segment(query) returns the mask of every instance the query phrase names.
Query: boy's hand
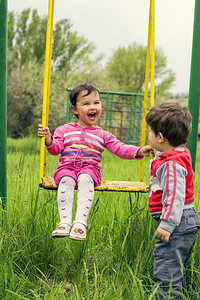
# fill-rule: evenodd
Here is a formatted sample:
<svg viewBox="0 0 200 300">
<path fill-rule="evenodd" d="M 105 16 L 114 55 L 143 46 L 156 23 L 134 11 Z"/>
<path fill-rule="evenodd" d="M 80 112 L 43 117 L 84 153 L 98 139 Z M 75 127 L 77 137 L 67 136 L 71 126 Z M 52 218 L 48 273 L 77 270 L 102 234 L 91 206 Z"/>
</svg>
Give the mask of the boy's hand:
<svg viewBox="0 0 200 300">
<path fill-rule="evenodd" d="M 50 131 L 48 127 L 44 127 L 40 124 L 38 124 L 38 137 L 43 138 L 41 137 L 45 137 L 45 143 L 47 146 L 51 146 L 52 142 L 52 137 Z"/>
<path fill-rule="evenodd" d="M 137 157 L 141 156 L 145 157 L 144 156 L 146 157 L 150 155 L 150 151 L 152 154 L 154 152 L 151 146 L 146 146 L 142 147 L 139 149 L 137 153 Z"/>
<path fill-rule="evenodd" d="M 162 241 L 163 242 L 169 242 L 169 238 L 171 234 L 170 232 L 166 230 L 159 226 L 157 229 L 156 233 L 156 237 Z"/>
</svg>

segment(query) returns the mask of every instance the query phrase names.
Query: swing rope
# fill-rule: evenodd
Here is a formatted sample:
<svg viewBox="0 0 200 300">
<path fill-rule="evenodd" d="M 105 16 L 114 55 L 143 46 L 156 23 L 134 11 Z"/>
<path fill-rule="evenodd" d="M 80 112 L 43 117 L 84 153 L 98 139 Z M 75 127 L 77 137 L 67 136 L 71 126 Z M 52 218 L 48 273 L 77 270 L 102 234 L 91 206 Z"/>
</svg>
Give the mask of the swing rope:
<svg viewBox="0 0 200 300">
<path fill-rule="evenodd" d="M 146 62 L 145 83 L 144 97 L 143 112 L 142 126 L 141 137 L 141 146 L 143 147 L 145 144 L 146 124 L 146 120 L 145 120 L 147 112 L 148 93 L 149 79 L 150 61 L 151 63 L 151 80 L 150 101 L 150 107 L 154 106 L 154 85 L 155 63 L 155 0 L 150 0 L 149 20 L 148 33 L 147 51 Z M 140 179 L 141 183 L 143 181 L 144 167 L 144 161 L 143 159 L 140 163 Z"/>
<path fill-rule="evenodd" d="M 46 127 L 48 126 L 49 106 L 50 83 L 51 69 L 52 44 L 53 32 L 53 27 L 54 5 L 54 0 L 49 0 L 47 25 L 46 42 L 45 63 L 44 76 L 43 99 L 42 120 L 42 126 Z M 43 179 L 46 175 L 46 154 L 47 152 L 45 146 L 45 137 L 42 137 L 41 140 L 40 161 L 40 167 L 39 184 L 41 187 L 43 180 Z"/>
</svg>

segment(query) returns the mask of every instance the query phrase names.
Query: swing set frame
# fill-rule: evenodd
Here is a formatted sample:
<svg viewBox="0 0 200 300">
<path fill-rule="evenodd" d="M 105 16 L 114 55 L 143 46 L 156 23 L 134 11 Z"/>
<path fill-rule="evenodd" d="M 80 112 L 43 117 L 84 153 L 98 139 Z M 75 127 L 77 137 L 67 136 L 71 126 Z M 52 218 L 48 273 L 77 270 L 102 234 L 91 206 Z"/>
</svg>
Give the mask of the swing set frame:
<svg viewBox="0 0 200 300">
<path fill-rule="evenodd" d="M 154 106 L 154 84 L 155 62 L 155 0 L 150 0 L 149 19 L 148 31 L 147 50 L 146 60 L 145 83 L 144 95 L 143 110 L 142 122 L 141 139 L 140 145 L 142 148 L 145 144 L 146 123 L 145 119 L 147 112 L 147 107 L 149 95 L 148 92 L 149 81 L 150 65 L 151 67 L 151 76 L 150 81 L 151 85 L 150 94 L 150 107 Z M 45 61 L 44 78 L 43 97 L 42 120 L 42 126 L 48 127 L 49 109 L 50 82 L 51 72 L 52 43 L 53 35 L 53 27 L 54 5 L 55 0 L 49 0 L 48 11 L 47 31 L 46 36 L 46 44 Z M 102 181 L 101 185 L 95 188 L 95 190 L 100 191 L 114 191 L 125 192 L 148 193 L 148 185 L 143 182 L 144 164 L 144 158 L 140 163 L 140 172 L 139 181 L 134 182 L 132 181 Z M 45 137 L 42 137 L 41 140 L 40 159 L 40 163 L 39 186 L 43 188 L 52 190 L 57 189 L 57 185 L 52 177 L 46 176 L 46 158 L 47 152 L 45 146 Z"/>
</svg>

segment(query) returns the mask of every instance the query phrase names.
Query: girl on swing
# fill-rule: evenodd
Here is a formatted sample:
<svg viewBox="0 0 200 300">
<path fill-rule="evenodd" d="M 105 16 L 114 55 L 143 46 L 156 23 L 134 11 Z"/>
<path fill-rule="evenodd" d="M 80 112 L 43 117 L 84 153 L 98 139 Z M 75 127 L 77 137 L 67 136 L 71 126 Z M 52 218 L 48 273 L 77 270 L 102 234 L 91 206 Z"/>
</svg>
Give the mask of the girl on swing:
<svg viewBox="0 0 200 300">
<path fill-rule="evenodd" d="M 58 127 L 55 131 L 53 137 L 48 127 L 43 127 L 40 123 L 38 126 L 38 137 L 45 137 L 45 143 L 47 151 L 54 156 L 60 154 L 59 163 L 53 177 L 58 187 L 57 201 L 60 219 L 60 222 L 52 233 L 52 237 L 64 237 L 68 236 L 72 239 L 82 241 L 86 240 L 87 220 L 94 198 L 94 187 L 100 185 L 102 177 L 101 164 L 102 154 L 105 148 L 122 159 L 142 159 L 143 156 L 148 156 L 151 150 L 151 146 L 138 147 L 127 145 L 117 140 L 115 136 L 95 125 L 100 118 L 102 109 L 99 90 L 94 85 L 87 83 L 81 83 L 73 88 L 70 94 L 71 110 L 78 119 L 78 123 L 69 123 Z M 74 199 L 74 190 L 77 186 L 77 209 L 74 222 L 72 224 L 72 211 Z"/>
</svg>

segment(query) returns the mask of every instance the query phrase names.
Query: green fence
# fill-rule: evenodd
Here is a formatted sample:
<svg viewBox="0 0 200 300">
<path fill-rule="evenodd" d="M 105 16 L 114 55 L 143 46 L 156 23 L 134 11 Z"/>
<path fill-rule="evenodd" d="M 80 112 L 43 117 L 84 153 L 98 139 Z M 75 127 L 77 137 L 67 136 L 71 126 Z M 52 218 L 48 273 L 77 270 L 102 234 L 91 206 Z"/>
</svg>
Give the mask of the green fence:
<svg viewBox="0 0 200 300">
<path fill-rule="evenodd" d="M 105 130 L 110 132 L 114 134 L 118 139 L 127 144 L 131 144 L 140 145 L 140 137 L 142 121 L 143 106 L 144 94 L 126 93 L 106 91 L 100 91 L 100 95 L 102 104 L 102 113 L 97 125 Z M 73 114 L 70 109 L 70 105 L 69 94 L 72 89 L 67 89 L 67 104 L 66 119 L 66 123 L 72 122 L 76 122 L 77 118 Z"/>
</svg>

